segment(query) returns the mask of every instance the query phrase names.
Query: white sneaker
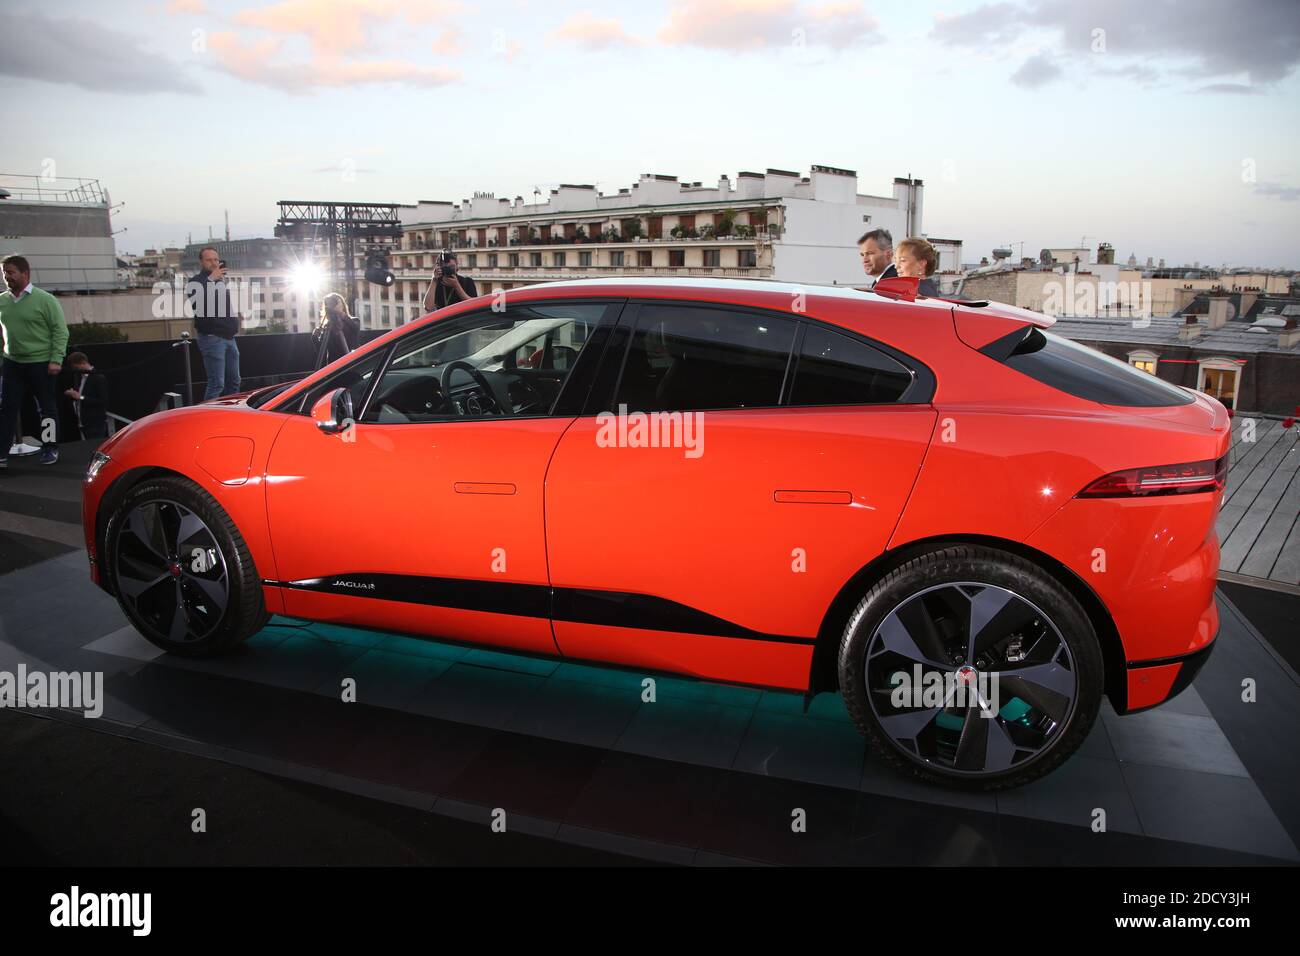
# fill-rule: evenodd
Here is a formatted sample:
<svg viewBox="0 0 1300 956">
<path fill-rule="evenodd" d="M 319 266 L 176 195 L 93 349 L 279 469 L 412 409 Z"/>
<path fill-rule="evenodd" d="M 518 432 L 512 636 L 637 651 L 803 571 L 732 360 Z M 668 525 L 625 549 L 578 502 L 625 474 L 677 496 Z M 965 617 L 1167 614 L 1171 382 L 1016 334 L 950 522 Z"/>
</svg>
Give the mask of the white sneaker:
<svg viewBox="0 0 1300 956">
<path fill-rule="evenodd" d="M 9 451 L 9 455 L 14 456 L 22 456 L 34 454 L 41 450 L 40 446 L 27 444 L 23 442 L 12 445 Z"/>
</svg>

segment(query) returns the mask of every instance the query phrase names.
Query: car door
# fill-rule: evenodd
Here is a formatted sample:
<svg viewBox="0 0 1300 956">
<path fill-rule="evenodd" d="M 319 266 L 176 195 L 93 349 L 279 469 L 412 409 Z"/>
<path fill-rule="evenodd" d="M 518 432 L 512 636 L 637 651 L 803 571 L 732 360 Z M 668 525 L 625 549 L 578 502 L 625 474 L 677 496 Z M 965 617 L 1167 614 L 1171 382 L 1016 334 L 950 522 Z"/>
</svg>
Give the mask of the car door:
<svg viewBox="0 0 1300 956">
<path fill-rule="evenodd" d="M 593 401 L 609 400 L 605 412 L 592 405 L 561 437 L 547 477 L 546 521 L 557 643 L 563 654 L 761 685 L 804 688 L 821 619 L 845 582 L 885 548 L 917 473 L 935 421 L 929 382 L 895 355 L 845 332 L 788 315 L 741 308 L 660 300 L 629 304 L 608 352 L 623 349 L 615 385 L 593 390 Z"/>
<path fill-rule="evenodd" d="M 489 310 L 430 325 L 398 339 L 385 353 L 351 365 L 304 397 L 299 411 L 309 413 L 313 400 L 342 385 L 353 390 L 357 423 L 333 435 L 322 431 L 308 414 L 292 415 L 279 434 L 268 464 L 266 501 L 277 570 L 288 614 L 554 653 L 544 535 L 542 490 L 547 464 L 573 413 L 560 413 L 562 393 L 582 373 L 582 358 L 603 318 L 618 306 L 603 302 L 521 304 L 498 313 Z"/>
</svg>

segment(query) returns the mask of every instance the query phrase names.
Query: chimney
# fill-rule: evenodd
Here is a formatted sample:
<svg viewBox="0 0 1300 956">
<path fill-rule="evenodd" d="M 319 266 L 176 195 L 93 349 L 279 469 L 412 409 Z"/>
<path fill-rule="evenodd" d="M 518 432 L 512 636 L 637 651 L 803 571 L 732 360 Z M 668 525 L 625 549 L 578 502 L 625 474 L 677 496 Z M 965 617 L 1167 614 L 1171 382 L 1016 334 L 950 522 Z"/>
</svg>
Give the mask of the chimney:
<svg viewBox="0 0 1300 956">
<path fill-rule="evenodd" d="M 1287 318 L 1285 327 L 1279 332 L 1279 347 L 1283 348 L 1287 348 L 1300 343 L 1300 325 L 1298 325 L 1296 317 L 1292 316 Z"/>
<path fill-rule="evenodd" d="M 1216 297 L 1209 300 L 1208 319 L 1207 325 L 1210 330 L 1222 328 L 1227 321 L 1230 304 L 1225 297 Z"/>
<path fill-rule="evenodd" d="M 1183 341 L 1190 341 L 1196 339 L 1201 335 L 1202 329 L 1195 315 L 1186 315 L 1184 325 L 1179 328 L 1178 333 L 1179 339 Z"/>
</svg>

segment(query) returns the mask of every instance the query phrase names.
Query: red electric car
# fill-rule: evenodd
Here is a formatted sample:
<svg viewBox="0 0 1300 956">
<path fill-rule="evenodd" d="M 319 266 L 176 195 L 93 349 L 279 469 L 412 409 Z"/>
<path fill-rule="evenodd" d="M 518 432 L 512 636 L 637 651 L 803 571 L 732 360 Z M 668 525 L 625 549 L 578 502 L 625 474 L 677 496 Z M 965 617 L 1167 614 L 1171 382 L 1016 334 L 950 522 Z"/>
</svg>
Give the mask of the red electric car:
<svg viewBox="0 0 1300 956">
<path fill-rule="evenodd" d="M 1087 736 L 1104 693 L 1121 714 L 1157 705 L 1190 684 L 1217 637 L 1215 519 L 1221 500 L 1231 430 L 1224 406 L 1051 334 L 1051 319 L 1008 306 L 763 282 L 625 279 L 550 283 L 468 301 L 395 330 L 299 382 L 151 416 L 114 435 L 97 453 L 85 480 L 84 521 L 92 575 L 150 641 L 175 654 L 203 656 L 230 650 L 277 614 L 810 693 L 838 688 L 861 732 L 895 765 L 937 782 L 985 789 L 1019 785 L 1059 765 Z"/>
</svg>

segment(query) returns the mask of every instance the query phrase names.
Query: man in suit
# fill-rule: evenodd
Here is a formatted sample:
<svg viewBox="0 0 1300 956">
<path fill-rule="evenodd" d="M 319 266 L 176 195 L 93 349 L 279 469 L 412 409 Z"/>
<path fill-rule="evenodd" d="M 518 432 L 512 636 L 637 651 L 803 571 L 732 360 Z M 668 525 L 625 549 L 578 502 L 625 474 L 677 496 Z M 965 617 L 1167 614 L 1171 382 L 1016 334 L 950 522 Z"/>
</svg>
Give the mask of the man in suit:
<svg viewBox="0 0 1300 956">
<path fill-rule="evenodd" d="M 857 240 L 864 270 L 868 277 L 866 288 L 871 289 L 880 279 L 896 277 L 897 273 L 893 260 L 894 254 L 892 236 L 887 229 L 879 228 L 867 232 Z"/>
</svg>

